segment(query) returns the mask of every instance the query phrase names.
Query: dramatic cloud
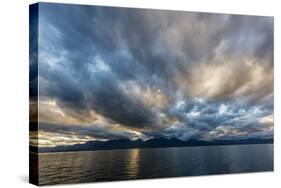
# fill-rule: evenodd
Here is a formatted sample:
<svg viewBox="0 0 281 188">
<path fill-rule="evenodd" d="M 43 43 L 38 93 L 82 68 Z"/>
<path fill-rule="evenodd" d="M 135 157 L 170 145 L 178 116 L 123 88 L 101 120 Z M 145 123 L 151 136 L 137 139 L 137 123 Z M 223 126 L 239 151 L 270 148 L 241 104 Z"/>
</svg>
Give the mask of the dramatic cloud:
<svg viewBox="0 0 281 188">
<path fill-rule="evenodd" d="M 39 82 L 39 131 L 34 137 L 39 139 L 39 146 L 47 146 L 66 145 L 85 142 L 89 140 L 126 139 L 148 139 L 157 137 L 176 138 L 184 140 L 192 138 L 208 140 L 219 139 L 267 138 L 273 137 L 273 18 L 269 17 L 230 15 L 158 10 L 150 10 L 89 6 L 41 3 L 39 7 L 38 33 L 39 41 L 38 76 L 33 79 L 35 83 Z"/>
</svg>

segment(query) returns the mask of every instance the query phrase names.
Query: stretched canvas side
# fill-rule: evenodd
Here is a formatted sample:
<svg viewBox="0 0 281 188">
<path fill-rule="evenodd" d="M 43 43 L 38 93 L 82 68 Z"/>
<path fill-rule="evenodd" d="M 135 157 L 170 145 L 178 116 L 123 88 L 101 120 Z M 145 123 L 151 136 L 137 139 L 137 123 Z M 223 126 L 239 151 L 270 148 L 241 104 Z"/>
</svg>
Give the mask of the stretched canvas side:
<svg viewBox="0 0 281 188">
<path fill-rule="evenodd" d="M 32 4 L 29 8 L 29 44 L 30 42 L 29 51 L 29 63 L 30 61 L 29 68 L 29 137 L 30 141 L 29 146 L 29 179 L 30 183 L 37 185 L 39 184 L 38 163 L 38 28 L 39 4 Z"/>
</svg>

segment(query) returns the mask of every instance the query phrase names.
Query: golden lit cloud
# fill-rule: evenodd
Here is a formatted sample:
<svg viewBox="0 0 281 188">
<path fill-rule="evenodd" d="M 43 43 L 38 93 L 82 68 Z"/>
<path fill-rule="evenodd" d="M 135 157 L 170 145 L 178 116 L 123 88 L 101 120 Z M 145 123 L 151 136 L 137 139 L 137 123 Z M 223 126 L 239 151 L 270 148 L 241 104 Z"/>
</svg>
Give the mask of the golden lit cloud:
<svg viewBox="0 0 281 188">
<path fill-rule="evenodd" d="M 84 143 L 91 140 L 107 140 L 107 134 L 111 135 L 120 136 L 122 137 L 122 134 L 127 135 L 130 139 L 134 140 L 139 139 L 147 139 L 149 138 L 136 129 L 132 129 L 128 128 L 124 125 L 116 123 L 109 119 L 103 116 L 96 113 L 92 110 L 89 112 L 83 112 L 79 113 L 66 107 L 62 108 L 57 104 L 56 100 L 46 99 L 39 101 L 39 116 L 40 114 L 39 123 L 40 131 L 38 132 L 33 131 L 30 135 L 30 144 L 34 146 L 47 147 L 52 147 L 60 145 L 68 145 L 79 144 Z M 51 131 L 52 129 L 57 130 L 57 132 Z M 43 124 L 48 124 L 44 127 L 43 129 Z M 97 137 L 93 136 L 97 134 Z M 60 131 L 65 130 L 62 132 Z"/>
<path fill-rule="evenodd" d="M 269 115 L 261 118 L 260 121 L 261 123 L 266 125 L 269 126 L 273 126 L 274 122 L 274 115 L 272 114 Z"/>
<path fill-rule="evenodd" d="M 68 108 L 62 108 L 57 104 L 56 100 L 48 99 L 44 99 L 46 100 L 40 100 L 39 103 L 39 122 L 55 123 L 62 124 L 80 125 L 93 123 L 97 121 L 102 121 L 104 118 L 100 115 L 96 114 L 94 111 L 84 112 L 78 113 Z"/>
<path fill-rule="evenodd" d="M 267 62 L 257 62 L 253 60 L 241 61 L 235 61 L 233 62 L 225 60 L 224 62 L 214 63 L 195 64 L 191 68 L 190 74 L 177 74 L 175 77 L 175 81 L 179 87 L 183 90 L 184 93 L 190 96 L 196 96 L 205 97 L 209 99 L 226 99 L 234 97 L 244 97 L 250 100 L 254 100 L 259 99 L 265 97 L 273 92 L 273 67 L 268 66 Z"/>
<path fill-rule="evenodd" d="M 35 131 L 34 131 L 30 133 L 30 145 L 40 147 L 50 147 L 59 146 L 57 145 L 63 146 L 77 144 L 81 144 L 91 140 L 95 140 L 95 138 L 88 136 L 82 136 L 77 134 L 73 132 L 63 133 L 58 133 L 42 131 L 41 130 L 37 132 Z"/>
<path fill-rule="evenodd" d="M 149 86 L 142 87 L 135 82 L 133 81 L 129 81 L 125 83 L 121 85 L 121 86 L 125 92 L 126 93 L 131 96 L 135 98 L 137 99 L 135 100 L 139 100 L 146 106 L 152 108 L 162 109 L 167 105 L 169 101 L 167 96 L 158 88 L 149 87 Z"/>
</svg>

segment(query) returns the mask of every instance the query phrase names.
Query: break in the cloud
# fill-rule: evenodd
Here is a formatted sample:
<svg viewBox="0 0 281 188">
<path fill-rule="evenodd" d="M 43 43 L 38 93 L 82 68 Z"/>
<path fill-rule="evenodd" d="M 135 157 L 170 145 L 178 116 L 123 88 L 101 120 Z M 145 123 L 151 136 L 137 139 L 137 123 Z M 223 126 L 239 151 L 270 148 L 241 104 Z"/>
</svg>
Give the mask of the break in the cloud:
<svg viewBox="0 0 281 188">
<path fill-rule="evenodd" d="M 273 18 L 269 17 L 232 15 L 158 10 L 154 10 L 40 3 L 39 6 L 38 55 L 39 74 L 37 79 L 39 83 L 39 133 L 33 132 L 32 142 L 35 146 L 39 137 L 39 146 L 51 146 L 81 143 L 91 140 L 126 139 L 148 139 L 157 137 L 176 138 L 184 140 L 192 138 L 208 140 L 218 139 L 273 138 Z"/>
</svg>

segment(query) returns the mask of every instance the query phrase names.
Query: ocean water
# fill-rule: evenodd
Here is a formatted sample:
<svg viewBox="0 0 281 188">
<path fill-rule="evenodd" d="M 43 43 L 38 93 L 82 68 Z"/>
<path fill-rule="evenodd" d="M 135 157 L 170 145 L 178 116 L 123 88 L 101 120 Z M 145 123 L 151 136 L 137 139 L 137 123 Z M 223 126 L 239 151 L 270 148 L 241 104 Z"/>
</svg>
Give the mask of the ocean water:
<svg viewBox="0 0 281 188">
<path fill-rule="evenodd" d="M 122 180 L 156 178 L 183 176 L 208 175 L 217 174 L 242 173 L 250 172 L 273 171 L 273 144 L 260 144 L 258 145 L 239 145 L 217 146 L 187 147 L 162 148 L 140 149 L 129 149 L 113 150 L 93 151 L 54 153 L 49 153 L 39 154 L 39 185 L 54 184 L 79 183 L 84 182 L 109 181 Z"/>
</svg>

